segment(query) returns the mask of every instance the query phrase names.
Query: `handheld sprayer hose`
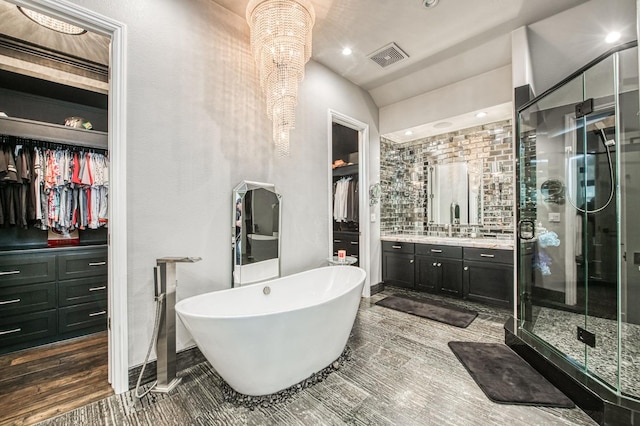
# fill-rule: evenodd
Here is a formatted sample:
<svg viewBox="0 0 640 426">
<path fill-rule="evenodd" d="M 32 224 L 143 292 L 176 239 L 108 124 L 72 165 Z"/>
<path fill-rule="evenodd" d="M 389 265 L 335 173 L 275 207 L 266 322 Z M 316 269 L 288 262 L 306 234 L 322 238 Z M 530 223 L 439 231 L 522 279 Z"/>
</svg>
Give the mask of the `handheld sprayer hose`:
<svg viewBox="0 0 640 426">
<path fill-rule="evenodd" d="M 600 133 L 602 142 L 605 148 L 607 157 L 609 171 L 610 183 L 610 191 L 608 199 L 606 203 L 602 206 L 596 209 L 589 210 L 588 208 L 583 209 L 575 205 L 571 198 L 570 191 L 567 191 L 567 199 L 573 208 L 577 210 L 582 213 L 589 214 L 594 214 L 599 212 L 603 210 L 608 207 L 613 199 L 615 192 L 615 178 L 613 166 L 611 157 L 611 153 L 604 131 L 600 128 Z M 586 208 L 586 201 L 585 206 Z"/>
<path fill-rule="evenodd" d="M 162 308 L 165 298 L 165 294 L 161 293 L 158 297 L 156 301 L 156 313 L 152 335 L 152 337 L 145 358 L 141 371 L 137 380 L 135 391 L 135 395 L 137 398 L 141 398 L 148 394 L 157 384 L 157 380 L 153 382 L 147 390 L 143 393 L 139 395 L 139 390 L 144 371 L 149 359 L 152 349 L 157 338 L 158 329 L 161 316 L 162 312 Z"/>
</svg>

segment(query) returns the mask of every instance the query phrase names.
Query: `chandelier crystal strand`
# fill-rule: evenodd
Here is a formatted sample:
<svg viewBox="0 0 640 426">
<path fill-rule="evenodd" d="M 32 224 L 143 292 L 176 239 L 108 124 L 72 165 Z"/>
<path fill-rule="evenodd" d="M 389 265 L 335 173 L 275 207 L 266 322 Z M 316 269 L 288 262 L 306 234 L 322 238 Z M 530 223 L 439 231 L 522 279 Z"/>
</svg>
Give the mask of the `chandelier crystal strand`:
<svg viewBox="0 0 640 426">
<path fill-rule="evenodd" d="M 297 103 L 298 87 L 304 76 L 304 66 L 311 56 L 312 38 L 311 30 L 315 21 L 315 13 L 310 2 L 306 0 L 252 0 L 248 3 L 246 15 L 251 31 L 251 49 L 259 71 L 261 87 L 265 96 L 268 116 L 273 122 L 273 138 L 278 156 L 289 156 L 289 133 L 295 126 L 295 107 Z"/>
</svg>

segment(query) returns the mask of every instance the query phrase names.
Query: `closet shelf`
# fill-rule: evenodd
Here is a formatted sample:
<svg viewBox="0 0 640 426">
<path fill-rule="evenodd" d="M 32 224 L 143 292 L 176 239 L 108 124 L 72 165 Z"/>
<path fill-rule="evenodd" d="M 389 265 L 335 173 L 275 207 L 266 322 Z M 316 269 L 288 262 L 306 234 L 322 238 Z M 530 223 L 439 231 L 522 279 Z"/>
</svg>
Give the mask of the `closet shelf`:
<svg viewBox="0 0 640 426">
<path fill-rule="evenodd" d="M 352 164 L 350 165 L 336 168 L 332 170 L 333 174 L 334 177 L 338 177 L 357 174 L 359 170 L 358 164 Z"/>
<path fill-rule="evenodd" d="M 102 149 L 108 149 L 108 137 L 106 132 L 74 128 L 61 125 L 11 117 L 0 117 L 0 134 L 5 135 L 52 142 L 74 144 L 72 145 Z"/>
</svg>

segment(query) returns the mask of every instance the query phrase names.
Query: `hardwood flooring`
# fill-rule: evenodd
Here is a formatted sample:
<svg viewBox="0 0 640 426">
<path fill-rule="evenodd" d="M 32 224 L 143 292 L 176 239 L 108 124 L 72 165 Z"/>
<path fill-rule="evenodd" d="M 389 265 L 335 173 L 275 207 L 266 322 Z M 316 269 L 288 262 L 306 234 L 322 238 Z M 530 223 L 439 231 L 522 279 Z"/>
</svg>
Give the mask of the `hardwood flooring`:
<svg viewBox="0 0 640 426">
<path fill-rule="evenodd" d="M 448 347 L 450 341 L 504 342 L 504 323 L 509 315 L 509 311 L 457 300 L 461 305 L 479 312 L 479 316 L 466 328 L 459 328 L 385 308 L 374 303 L 387 295 L 402 293 L 402 289 L 390 288 L 368 299 L 362 299 L 349 344 L 352 358 L 339 370 L 331 374 L 323 381 L 299 392 L 288 401 L 269 407 L 259 407 L 252 410 L 234 405 L 224 400 L 221 384 L 222 380 L 208 362 L 202 362 L 179 372 L 183 382 L 170 394 L 150 394 L 138 401 L 131 391 L 103 399 L 44 422 L 43 425 L 75 426 L 80 425 L 344 425 L 442 425 L 448 426 L 487 425 L 529 426 L 534 425 L 596 425 L 580 408 L 569 409 L 497 404 L 488 399 Z"/>
<path fill-rule="evenodd" d="M 0 425 L 31 425 L 112 395 L 112 389 L 108 382 L 108 361 L 107 332 L 87 336 L 0 356 Z"/>
</svg>

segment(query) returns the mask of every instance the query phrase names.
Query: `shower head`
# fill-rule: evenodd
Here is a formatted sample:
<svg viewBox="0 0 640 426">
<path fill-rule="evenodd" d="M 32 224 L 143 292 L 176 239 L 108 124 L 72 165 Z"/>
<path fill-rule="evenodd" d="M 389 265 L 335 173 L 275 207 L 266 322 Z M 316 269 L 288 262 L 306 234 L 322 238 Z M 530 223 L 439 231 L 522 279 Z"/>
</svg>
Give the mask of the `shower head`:
<svg viewBox="0 0 640 426">
<path fill-rule="evenodd" d="M 614 117 L 612 116 L 592 123 L 587 126 L 587 130 L 593 132 L 596 136 L 600 138 L 605 147 L 610 147 L 615 145 L 615 139 L 607 139 L 605 131 L 608 128 L 615 128 L 615 124 L 613 121 Z"/>
</svg>

